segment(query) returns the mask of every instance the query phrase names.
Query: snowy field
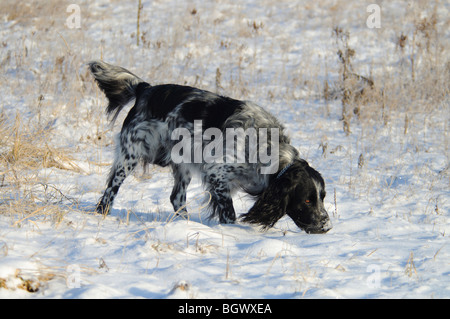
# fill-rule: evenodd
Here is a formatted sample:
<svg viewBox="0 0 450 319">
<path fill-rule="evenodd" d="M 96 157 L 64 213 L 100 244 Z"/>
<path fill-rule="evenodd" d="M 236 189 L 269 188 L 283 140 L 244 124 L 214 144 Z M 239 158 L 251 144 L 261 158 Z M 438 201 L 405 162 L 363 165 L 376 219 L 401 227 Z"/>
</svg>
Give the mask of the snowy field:
<svg viewBox="0 0 450 319">
<path fill-rule="evenodd" d="M 446 1 L 252 0 L 234 1 L 195 1 L 143 0 L 139 11 L 137 1 L 72 1 L 32 1 L 20 2 L 4 0 L 0 3 L 0 298 L 450 298 L 450 137 L 450 108 L 449 97 L 450 69 L 450 3 Z M 152 84 L 171 83 L 191 85 L 239 99 L 252 100 L 268 109 L 283 122 L 302 157 L 323 174 L 327 189 L 325 204 L 334 226 L 327 234 L 311 235 L 301 231 L 287 216 L 266 232 L 247 224 L 222 225 L 207 220 L 202 201 L 206 196 L 198 179 L 192 182 L 188 194 L 189 219 L 174 216 L 169 198 L 173 182 L 169 169 L 149 166 L 137 169 L 121 188 L 111 214 L 105 218 L 92 212 L 102 193 L 114 152 L 113 140 L 127 111 L 111 127 L 105 114 L 106 99 L 88 74 L 85 62 L 98 58 L 127 68 Z M 238 215 L 248 211 L 253 201 L 242 193 L 233 198 Z"/>
</svg>

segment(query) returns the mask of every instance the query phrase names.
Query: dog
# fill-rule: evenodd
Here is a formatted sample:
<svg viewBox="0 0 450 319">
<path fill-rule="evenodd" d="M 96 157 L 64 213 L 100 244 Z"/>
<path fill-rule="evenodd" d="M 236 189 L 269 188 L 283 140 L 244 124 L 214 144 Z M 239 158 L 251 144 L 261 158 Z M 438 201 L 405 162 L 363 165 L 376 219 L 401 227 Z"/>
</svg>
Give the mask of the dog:
<svg viewBox="0 0 450 319">
<path fill-rule="evenodd" d="M 113 121 L 127 104 L 134 100 L 134 104 L 124 121 L 116 145 L 116 155 L 107 182 L 107 187 L 96 208 L 99 214 L 108 214 L 121 185 L 140 161 L 164 167 L 171 166 L 175 183 L 170 198 L 176 214 L 186 215 L 186 191 L 193 174 L 199 174 L 210 196 L 208 207 L 210 213 L 209 218 L 218 218 L 220 223 L 234 223 L 237 219 L 231 195 L 237 190 L 242 190 L 255 198 L 255 202 L 252 208 L 239 219 L 245 222 L 258 225 L 265 229 L 272 227 L 286 213 L 299 228 L 309 233 L 325 233 L 333 227 L 324 205 L 325 183 L 321 175 L 299 156 L 298 151 L 292 146 L 283 126 L 273 115 L 254 103 L 234 99 L 196 88 L 173 84 L 151 85 L 124 68 L 99 61 L 91 61 L 88 66 L 99 87 L 104 93 L 109 101 L 106 111 Z M 242 134 L 228 136 L 231 129 Z M 266 160 L 270 152 L 272 161 Z M 224 147 L 228 154 L 223 154 Z"/>
</svg>

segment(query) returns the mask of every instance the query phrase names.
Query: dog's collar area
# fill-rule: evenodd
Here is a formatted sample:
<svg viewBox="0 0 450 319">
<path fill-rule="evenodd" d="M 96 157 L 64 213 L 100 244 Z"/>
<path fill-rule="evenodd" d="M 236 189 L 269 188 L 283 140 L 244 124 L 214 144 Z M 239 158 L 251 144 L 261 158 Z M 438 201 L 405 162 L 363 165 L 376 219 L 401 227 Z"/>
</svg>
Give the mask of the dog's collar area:
<svg viewBox="0 0 450 319">
<path fill-rule="evenodd" d="M 291 162 L 280 171 L 277 176 L 276 179 L 279 179 L 294 163 L 295 162 Z"/>
</svg>

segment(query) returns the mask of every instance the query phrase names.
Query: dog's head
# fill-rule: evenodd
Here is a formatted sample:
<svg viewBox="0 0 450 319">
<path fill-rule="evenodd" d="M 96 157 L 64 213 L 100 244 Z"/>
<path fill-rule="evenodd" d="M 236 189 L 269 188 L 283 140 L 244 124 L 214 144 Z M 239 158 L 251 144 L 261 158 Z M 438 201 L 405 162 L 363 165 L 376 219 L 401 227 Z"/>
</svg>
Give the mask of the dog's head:
<svg viewBox="0 0 450 319">
<path fill-rule="evenodd" d="M 295 160 L 290 166 L 271 181 L 268 187 L 258 198 L 255 204 L 243 218 L 244 221 L 259 224 L 265 228 L 272 227 L 280 218 L 286 214 L 294 221 L 297 226 L 309 233 L 317 234 L 329 231 L 332 227 L 330 219 L 324 206 L 325 190 L 325 184 L 323 179 L 319 172 L 309 166 L 307 162 L 302 160 Z"/>
<path fill-rule="evenodd" d="M 297 185 L 289 195 L 289 200 L 286 209 L 287 214 L 295 223 L 299 227 L 309 233 L 325 233 L 333 227 L 323 202 L 326 195 L 324 181 L 321 175 L 315 170 L 309 166 L 305 166 L 303 170 L 299 170 L 298 174 L 294 174 L 294 179 L 292 182 Z"/>
</svg>

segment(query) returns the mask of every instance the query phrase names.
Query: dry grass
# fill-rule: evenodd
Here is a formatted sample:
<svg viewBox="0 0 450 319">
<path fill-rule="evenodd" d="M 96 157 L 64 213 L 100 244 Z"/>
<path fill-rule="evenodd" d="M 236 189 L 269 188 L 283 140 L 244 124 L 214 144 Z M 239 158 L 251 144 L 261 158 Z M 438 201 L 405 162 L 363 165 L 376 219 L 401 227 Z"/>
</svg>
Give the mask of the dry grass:
<svg viewBox="0 0 450 319">
<path fill-rule="evenodd" d="M 14 275 L 7 278 L 0 278 L 0 288 L 12 290 L 20 289 L 32 293 L 38 292 L 42 284 L 54 277 L 52 275 L 46 276 L 39 276 L 38 278 L 25 276 L 21 273 L 21 270 L 17 269 Z"/>
<path fill-rule="evenodd" d="M 396 68 L 384 68 L 381 77 L 375 78 L 367 74 L 358 74 L 354 72 L 353 61 L 358 54 L 359 47 L 350 47 L 349 43 L 351 36 L 350 32 L 337 26 L 333 30 L 337 52 L 337 59 L 340 65 L 340 77 L 337 83 L 331 84 L 339 88 L 339 93 L 334 97 L 340 97 L 342 102 L 342 113 L 343 129 L 347 134 L 351 133 L 351 119 L 356 115 L 357 119 L 364 125 L 370 121 L 381 122 L 385 125 L 391 124 L 391 119 L 397 119 L 399 113 L 406 114 L 403 133 L 408 134 L 408 124 L 414 114 L 431 114 L 443 103 L 448 102 L 448 96 L 450 92 L 450 60 L 446 55 L 448 44 L 438 25 L 438 19 L 434 10 L 430 18 L 421 18 L 415 17 L 411 41 L 402 31 L 396 40 L 396 51 L 390 52 L 395 60 L 400 61 Z M 328 98 L 330 83 L 325 83 L 324 88 L 324 97 Z"/>
<path fill-rule="evenodd" d="M 0 143 L 0 186 L 2 200 L 0 206 L 11 200 L 11 194 L 15 194 L 13 190 L 25 189 L 42 182 L 37 178 L 39 170 L 49 168 L 68 170 L 78 173 L 83 172 L 68 153 L 67 149 L 56 147 L 50 144 L 52 133 L 50 129 L 40 126 L 33 128 L 31 124 L 24 123 L 20 115 L 17 114 L 12 124 L 7 123 L 3 112 L 0 117 L 0 132 L 3 137 Z"/>
<path fill-rule="evenodd" d="M 48 23 L 51 25 L 60 18 L 60 13 L 66 9 L 66 5 L 60 1 L 46 1 L 32 0 L 25 3 L 18 4 L 12 1 L 3 1 L 0 5 L 0 10 L 7 21 L 16 21 L 24 25 L 28 25 L 31 23 Z"/>
<path fill-rule="evenodd" d="M 20 115 L 16 116 L 12 124 L 8 124 L 3 113 L 0 119 L 0 133 L 3 137 L 0 143 L 0 214 L 11 217 L 11 225 L 19 227 L 23 222 L 28 221 L 34 224 L 36 220 L 48 220 L 57 227 L 61 222 L 68 211 L 68 207 L 76 209 L 77 201 L 63 194 L 59 189 L 52 185 L 48 185 L 40 173 L 43 169 L 62 170 L 69 171 L 79 174 L 84 172 L 68 153 L 68 149 L 51 146 L 52 131 L 45 127 L 35 127 L 24 122 Z"/>
<path fill-rule="evenodd" d="M 53 132 L 46 127 L 38 127 L 34 129 L 28 125 L 21 119 L 20 115 L 17 115 L 12 126 L 8 126 L 5 120 L 0 121 L 0 130 L 3 134 L 3 139 L 0 146 L 4 151 L 0 154 L 2 161 L 2 166 L 9 167 L 11 171 L 32 170 L 54 167 L 60 169 L 68 169 L 81 172 L 81 170 L 67 154 L 67 150 L 51 146 L 48 143 Z"/>
</svg>

